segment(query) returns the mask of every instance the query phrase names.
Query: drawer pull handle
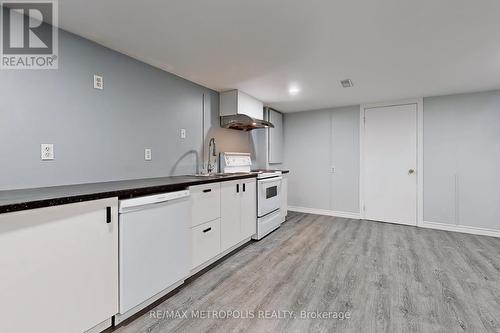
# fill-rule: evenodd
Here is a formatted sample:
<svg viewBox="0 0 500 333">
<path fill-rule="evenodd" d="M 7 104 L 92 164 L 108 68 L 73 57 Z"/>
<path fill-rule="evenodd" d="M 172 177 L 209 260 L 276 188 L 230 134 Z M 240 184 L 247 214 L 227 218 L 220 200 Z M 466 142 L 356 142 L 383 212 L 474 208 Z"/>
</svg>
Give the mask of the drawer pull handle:
<svg viewBox="0 0 500 333">
<path fill-rule="evenodd" d="M 239 184 L 237 184 L 236 187 L 237 193 L 239 193 Z"/>
<path fill-rule="evenodd" d="M 106 223 L 111 223 L 112 214 L 111 209 L 112 208 L 108 206 L 107 208 L 106 206 Z"/>
<path fill-rule="evenodd" d="M 208 228 L 204 230 L 203 229 L 203 233 L 207 233 L 207 232 L 211 231 L 212 228 L 210 227 Z"/>
<path fill-rule="evenodd" d="M 206 193 L 211 192 L 211 189 L 204 189 L 203 192 Z"/>
<path fill-rule="evenodd" d="M 243 192 L 247 191 L 246 190 L 246 185 L 247 184 L 243 183 Z"/>
</svg>

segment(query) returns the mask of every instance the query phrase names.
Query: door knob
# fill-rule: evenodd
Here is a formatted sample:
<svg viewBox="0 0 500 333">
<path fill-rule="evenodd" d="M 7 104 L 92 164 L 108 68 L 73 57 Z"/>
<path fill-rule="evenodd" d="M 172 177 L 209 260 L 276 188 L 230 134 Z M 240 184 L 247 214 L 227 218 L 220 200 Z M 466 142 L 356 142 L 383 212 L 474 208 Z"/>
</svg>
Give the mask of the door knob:
<svg viewBox="0 0 500 333">
<path fill-rule="evenodd" d="M 413 169 L 409 169 L 408 174 L 411 175 L 415 173 L 415 170 Z"/>
</svg>

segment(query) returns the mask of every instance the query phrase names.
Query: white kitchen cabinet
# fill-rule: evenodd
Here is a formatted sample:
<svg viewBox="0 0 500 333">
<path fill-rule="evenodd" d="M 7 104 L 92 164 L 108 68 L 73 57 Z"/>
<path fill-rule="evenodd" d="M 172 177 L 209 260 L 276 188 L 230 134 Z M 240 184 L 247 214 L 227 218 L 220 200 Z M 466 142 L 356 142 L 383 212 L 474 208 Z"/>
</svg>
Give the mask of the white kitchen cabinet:
<svg viewBox="0 0 500 333">
<path fill-rule="evenodd" d="M 282 178 L 281 191 L 282 195 L 281 196 L 282 202 L 281 206 L 281 210 L 280 210 L 282 222 L 286 221 L 288 206 L 288 196 L 287 198 L 288 190 L 288 174 L 282 174 Z"/>
<path fill-rule="evenodd" d="M 240 180 L 221 183 L 221 251 L 224 251 L 236 244 L 241 240 L 241 196 L 242 186 Z"/>
<path fill-rule="evenodd" d="M 256 192 L 256 182 L 255 178 L 244 179 L 190 187 L 192 216 L 191 240 L 192 258 L 192 270 L 216 257 L 256 233 L 256 207 L 257 203 Z M 209 212 L 198 211 L 203 209 Z"/>
<path fill-rule="evenodd" d="M 256 231 L 256 179 L 252 179 L 232 181 L 222 183 L 221 188 L 221 251 L 224 251 L 244 240 L 244 239 L 252 236 Z"/>
<path fill-rule="evenodd" d="M 221 197 L 220 192 L 221 183 L 211 183 L 209 184 L 199 185 L 190 187 L 191 214 L 192 218 L 192 227 L 211 221 L 220 217 L 220 201 Z"/>
<path fill-rule="evenodd" d="M 220 219 L 217 219 L 198 226 L 191 229 L 191 240 L 192 262 L 191 268 L 195 268 L 215 257 L 221 252 L 221 230 Z"/>
<path fill-rule="evenodd" d="M 54 333 L 83 332 L 111 318 L 118 310 L 118 216 L 117 212 L 118 200 L 114 198 L 99 200 L 0 214 L 0 311 L 1 315 L 0 332 L 49 332 Z M 110 223 L 107 223 L 107 207 L 110 207 Z"/>
<path fill-rule="evenodd" d="M 252 236 L 256 233 L 257 209 L 256 205 L 257 203 L 256 180 L 252 178 L 243 181 L 243 191 L 241 197 L 241 238 L 244 239 Z"/>
</svg>

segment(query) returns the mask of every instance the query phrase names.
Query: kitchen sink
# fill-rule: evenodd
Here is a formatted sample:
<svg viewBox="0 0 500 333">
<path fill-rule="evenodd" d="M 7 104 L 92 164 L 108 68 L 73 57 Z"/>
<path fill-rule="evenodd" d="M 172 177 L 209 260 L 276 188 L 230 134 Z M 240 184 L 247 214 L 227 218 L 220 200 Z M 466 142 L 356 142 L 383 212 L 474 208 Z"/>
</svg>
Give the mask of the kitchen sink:
<svg viewBox="0 0 500 333">
<path fill-rule="evenodd" d="M 202 174 L 195 174 L 192 176 L 197 177 L 225 177 L 230 176 L 235 174 L 221 173 L 204 173 Z"/>
<path fill-rule="evenodd" d="M 207 179 L 211 178 L 213 179 L 222 178 L 240 175 L 247 174 L 249 173 L 241 173 L 202 173 L 187 175 L 184 177 L 203 178 L 207 178 Z"/>
</svg>

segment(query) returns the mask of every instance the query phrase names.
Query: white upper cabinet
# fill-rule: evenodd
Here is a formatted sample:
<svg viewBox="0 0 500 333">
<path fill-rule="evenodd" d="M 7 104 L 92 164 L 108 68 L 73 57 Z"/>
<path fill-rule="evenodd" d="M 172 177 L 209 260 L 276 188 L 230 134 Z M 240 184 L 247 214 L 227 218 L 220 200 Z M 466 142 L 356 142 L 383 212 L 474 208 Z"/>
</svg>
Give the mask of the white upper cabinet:
<svg viewBox="0 0 500 333">
<path fill-rule="evenodd" d="M 253 118 L 263 120 L 263 104 L 262 102 L 247 94 L 238 90 L 233 90 L 229 91 L 220 93 L 220 116 L 227 116 L 239 114 L 244 114 Z"/>
<path fill-rule="evenodd" d="M 269 128 L 269 137 L 268 146 L 269 150 L 268 155 L 270 165 L 271 164 L 283 163 L 283 146 L 284 142 L 283 133 L 283 116 L 281 113 L 271 109 L 268 109 L 269 111 L 268 117 L 270 122 L 276 127 L 272 128 Z"/>
</svg>

